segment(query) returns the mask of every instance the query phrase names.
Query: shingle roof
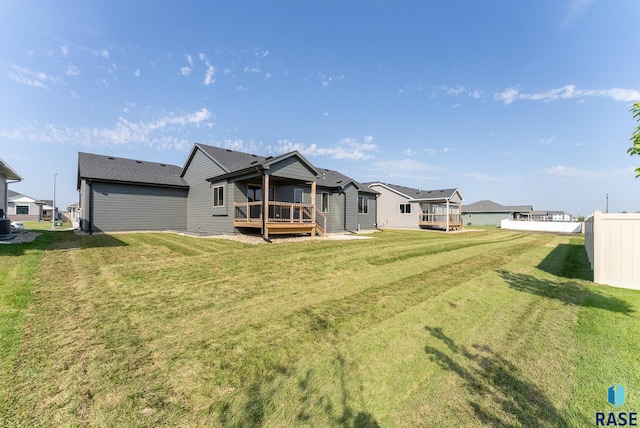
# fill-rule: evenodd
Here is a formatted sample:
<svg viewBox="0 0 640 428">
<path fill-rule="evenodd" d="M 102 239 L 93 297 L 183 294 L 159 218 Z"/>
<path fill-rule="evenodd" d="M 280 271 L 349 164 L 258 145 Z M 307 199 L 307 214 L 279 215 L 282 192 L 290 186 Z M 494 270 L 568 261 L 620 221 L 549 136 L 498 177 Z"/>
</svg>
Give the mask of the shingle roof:
<svg viewBox="0 0 640 428">
<path fill-rule="evenodd" d="M 40 200 L 38 200 L 27 195 L 22 194 L 18 192 L 16 192 L 10 189 L 8 189 L 7 196 L 8 199 L 18 197 L 23 197 L 28 198 L 32 200 L 34 204 L 39 204 L 41 205 L 46 204 L 46 201 Z"/>
<path fill-rule="evenodd" d="M 368 187 L 375 184 L 380 184 L 387 187 L 412 199 L 418 200 L 435 199 L 444 199 L 451 198 L 457 190 L 454 188 L 450 189 L 422 190 L 398 185 L 376 182 L 363 183 Z"/>
<path fill-rule="evenodd" d="M 179 187 L 188 187 L 187 183 L 180 175 L 182 168 L 175 165 L 156 163 L 115 157 L 78 152 L 78 181 L 81 179 L 89 179 L 116 182 L 122 182 Z"/>
<path fill-rule="evenodd" d="M 197 146 L 201 148 L 204 152 L 214 159 L 228 172 L 233 172 L 242 170 L 254 165 L 262 164 L 269 159 L 272 159 L 261 156 L 232 150 L 198 143 Z"/>
<path fill-rule="evenodd" d="M 512 212 L 513 210 L 509 207 L 499 204 L 489 200 L 481 200 L 467 205 L 463 205 L 462 210 L 464 212 Z"/>
</svg>

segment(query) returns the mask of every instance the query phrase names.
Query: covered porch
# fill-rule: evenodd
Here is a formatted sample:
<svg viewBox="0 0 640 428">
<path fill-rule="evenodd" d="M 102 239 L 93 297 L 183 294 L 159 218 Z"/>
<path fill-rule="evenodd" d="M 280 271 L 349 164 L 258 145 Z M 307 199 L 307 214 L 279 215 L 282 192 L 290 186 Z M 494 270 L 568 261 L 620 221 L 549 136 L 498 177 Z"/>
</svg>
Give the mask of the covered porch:
<svg viewBox="0 0 640 428">
<path fill-rule="evenodd" d="M 419 200 L 421 211 L 419 215 L 418 224 L 420 228 L 431 228 L 442 229 L 446 231 L 462 229 L 462 198 L 458 190 L 454 189 L 450 195 L 443 195 L 443 197 L 437 197 Z"/>
</svg>

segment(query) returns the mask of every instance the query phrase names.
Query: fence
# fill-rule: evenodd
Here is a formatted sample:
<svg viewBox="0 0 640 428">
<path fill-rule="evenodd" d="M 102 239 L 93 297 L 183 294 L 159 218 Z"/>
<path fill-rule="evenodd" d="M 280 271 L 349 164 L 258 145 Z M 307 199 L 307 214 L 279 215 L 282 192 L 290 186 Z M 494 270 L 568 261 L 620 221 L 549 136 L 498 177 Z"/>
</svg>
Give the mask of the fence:
<svg viewBox="0 0 640 428">
<path fill-rule="evenodd" d="M 599 211 L 594 211 L 592 215 L 585 220 L 585 247 L 594 275 L 594 282 L 609 285 L 640 290 L 640 214 L 604 214 Z"/>
<path fill-rule="evenodd" d="M 580 222 L 541 221 L 516 221 L 505 219 L 501 220 L 501 228 L 504 229 L 532 231 L 556 232 L 563 233 L 580 233 L 582 226 Z"/>
</svg>

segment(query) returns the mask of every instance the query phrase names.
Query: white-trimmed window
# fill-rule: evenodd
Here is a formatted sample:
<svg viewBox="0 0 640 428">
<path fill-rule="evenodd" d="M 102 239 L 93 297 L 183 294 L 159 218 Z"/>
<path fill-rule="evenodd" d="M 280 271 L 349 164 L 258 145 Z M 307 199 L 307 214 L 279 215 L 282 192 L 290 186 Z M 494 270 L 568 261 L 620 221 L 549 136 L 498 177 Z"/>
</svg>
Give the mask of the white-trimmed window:
<svg viewBox="0 0 640 428">
<path fill-rule="evenodd" d="M 16 205 L 16 215 L 28 215 L 30 214 L 28 205 Z"/>
<path fill-rule="evenodd" d="M 370 199 L 366 196 L 359 196 L 358 199 L 358 213 L 361 214 L 368 214 L 369 200 Z"/>
<path fill-rule="evenodd" d="M 411 214 L 411 204 L 409 203 L 402 203 L 400 204 L 399 205 L 399 210 L 400 214 Z"/>
<path fill-rule="evenodd" d="M 224 207 L 224 185 L 219 185 L 221 186 L 217 186 L 213 187 L 213 207 Z"/>
<path fill-rule="evenodd" d="M 294 203 L 303 203 L 303 198 L 304 190 L 301 188 L 294 188 Z"/>
<path fill-rule="evenodd" d="M 321 212 L 326 213 L 329 211 L 329 193 L 325 192 L 321 192 Z"/>
</svg>

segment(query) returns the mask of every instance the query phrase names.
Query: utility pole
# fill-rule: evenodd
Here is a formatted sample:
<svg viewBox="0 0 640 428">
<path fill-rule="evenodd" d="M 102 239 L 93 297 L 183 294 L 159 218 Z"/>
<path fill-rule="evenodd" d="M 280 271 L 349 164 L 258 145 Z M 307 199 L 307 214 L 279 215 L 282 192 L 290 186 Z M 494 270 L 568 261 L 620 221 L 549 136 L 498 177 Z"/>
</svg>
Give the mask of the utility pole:
<svg viewBox="0 0 640 428">
<path fill-rule="evenodd" d="M 609 203 L 608 192 L 606 195 L 606 213 L 608 213 L 609 212 L 609 208 L 608 207 Z"/>
<path fill-rule="evenodd" d="M 55 222 L 56 218 L 55 214 L 56 200 L 56 179 L 57 173 L 54 173 L 53 186 L 53 197 L 52 216 L 52 229 L 50 230 L 55 230 Z"/>
</svg>

